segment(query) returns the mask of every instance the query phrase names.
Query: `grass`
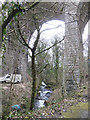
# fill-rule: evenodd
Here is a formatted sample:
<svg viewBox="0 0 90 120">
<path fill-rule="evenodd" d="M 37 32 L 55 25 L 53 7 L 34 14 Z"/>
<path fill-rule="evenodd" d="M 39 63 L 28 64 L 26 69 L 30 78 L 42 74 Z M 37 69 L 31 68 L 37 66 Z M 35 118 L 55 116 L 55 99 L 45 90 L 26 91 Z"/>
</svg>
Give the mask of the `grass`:
<svg viewBox="0 0 90 120">
<path fill-rule="evenodd" d="M 65 119 L 66 118 L 80 118 L 80 112 L 83 111 L 88 111 L 88 102 L 86 103 L 80 102 L 76 105 L 74 105 L 69 108 L 68 108 L 67 112 L 62 112 L 62 113 Z"/>
</svg>

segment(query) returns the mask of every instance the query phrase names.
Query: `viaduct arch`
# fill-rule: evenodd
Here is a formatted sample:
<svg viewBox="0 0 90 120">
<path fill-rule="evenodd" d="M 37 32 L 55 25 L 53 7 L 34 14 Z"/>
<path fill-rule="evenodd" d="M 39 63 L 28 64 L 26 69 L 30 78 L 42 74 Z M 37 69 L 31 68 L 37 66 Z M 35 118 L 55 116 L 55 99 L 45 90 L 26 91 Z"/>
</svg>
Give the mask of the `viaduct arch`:
<svg viewBox="0 0 90 120">
<path fill-rule="evenodd" d="M 64 61 L 64 75 L 63 77 L 66 82 L 66 84 L 68 84 L 74 79 L 79 82 L 80 80 L 80 74 L 83 72 L 80 67 L 82 63 L 80 63 L 81 58 L 83 57 L 82 54 L 83 49 L 82 42 L 82 33 L 86 24 L 89 20 L 90 18 L 89 14 L 88 7 L 90 7 L 89 2 L 81 2 L 77 4 L 78 3 L 72 3 L 66 2 L 68 3 L 63 3 L 59 2 L 59 3 L 48 2 L 45 3 L 40 3 L 40 5 L 36 6 L 34 10 L 34 11 L 38 18 L 39 22 L 38 21 L 39 25 L 40 25 L 50 20 L 55 20 L 55 19 L 64 21 L 65 23 L 65 42 Z M 8 73 L 9 71 L 10 73 L 14 72 L 14 69 L 18 69 L 18 72 L 22 74 L 23 78 L 24 83 L 25 82 L 28 80 L 27 76 L 28 62 L 27 53 L 26 55 L 23 51 L 24 48 L 27 52 L 27 48 L 22 45 L 18 42 L 17 41 L 17 37 L 16 39 L 14 32 L 11 37 L 10 35 L 8 38 L 7 50 L 5 54 L 6 60 L 5 58 L 6 65 L 3 64 L 2 71 L 2 75 L 4 75 Z M 24 16 L 19 18 L 22 23 L 26 24 L 22 29 L 23 34 L 26 34 L 28 41 L 28 37 L 29 33 L 30 30 L 30 36 L 32 35 L 35 30 L 34 22 L 32 18 L 32 14 L 33 10 L 29 10 Z M 70 90 L 70 88 L 68 89 L 67 87 L 67 90 Z M 12 26 L 15 26 L 15 22 L 14 25 Z M 28 29 L 28 27 L 29 28 L 29 32 Z M 65 84 L 64 82 L 63 84 Z"/>
</svg>

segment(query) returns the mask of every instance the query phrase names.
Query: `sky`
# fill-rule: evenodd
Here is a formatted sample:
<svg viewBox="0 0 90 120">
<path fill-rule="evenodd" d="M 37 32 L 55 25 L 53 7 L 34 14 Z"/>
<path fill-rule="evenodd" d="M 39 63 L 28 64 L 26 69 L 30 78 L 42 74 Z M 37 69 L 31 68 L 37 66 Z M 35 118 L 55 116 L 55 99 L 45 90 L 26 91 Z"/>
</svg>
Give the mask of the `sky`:
<svg viewBox="0 0 90 120">
<path fill-rule="evenodd" d="M 84 56 L 88 56 L 88 39 L 87 41 L 88 37 L 88 33 L 89 35 L 88 30 L 88 23 L 87 23 L 84 29 L 84 31 L 82 35 L 82 40 L 84 49 L 83 54 Z"/>
<path fill-rule="evenodd" d="M 64 35 L 65 29 L 65 25 L 63 21 L 57 20 L 54 20 L 50 21 L 46 23 L 43 24 L 41 29 L 40 40 L 41 41 L 48 44 L 49 46 L 53 40 L 54 36 L 59 36 L 62 40 L 62 38 Z M 30 47 L 31 46 L 32 48 L 35 38 L 35 37 L 37 33 L 36 31 L 35 31 L 31 39 Z"/>
<path fill-rule="evenodd" d="M 43 24 L 41 30 L 42 34 L 41 32 L 40 39 L 40 41 L 47 44 L 47 48 L 48 47 L 52 45 L 52 41 L 53 41 L 55 36 L 61 37 L 59 38 L 62 39 L 65 33 L 65 25 L 63 21 L 57 20 L 53 20 L 51 21 L 50 21 L 46 23 Z M 33 47 L 33 43 L 34 43 L 36 37 L 35 37 L 37 34 L 36 30 L 32 36 L 31 40 L 30 41 L 30 47 L 32 48 Z M 51 52 L 51 50 L 48 51 Z M 31 56 L 31 51 L 30 54 Z M 30 58 L 29 59 L 30 61 Z"/>
<path fill-rule="evenodd" d="M 42 31 L 43 31 L 41 35 L 40 36 L 40 41 L 44 42 L 48 44 L 50 44 L 53 40 L 54 36 L 57 36 L 61 38 L 62 39 L 65 34 L 65 25 L 63 21 L 57 20 L 54 20 L 50 21 L 46 23 L 43 24 L 41 30 Z M 84 47 L 85 48 L 87 48 L 87 44 L 88 32 L 88 22 L 84 29 L 84 31 L 82 36 Z M 32 36 L 31 41 L 30 47 L 31 46 L 32 48 L 35 39 L 36 33 L 37 35 L 36 30 Z M 47 30 L 48 29 L 50 30 Z"/>
<path fill-rule="evenodd" d="M 51 41 L 54 36 L 56 35 L 60 37 L 61 39 L 63 35 L 64 37 L 65 29 L 65 25 L 63 21 L 57 20 L 53 20 L 51 21 L 50 21 L 46 23 L 43 24 L 41 31 L 45 30 L 46 28 L 46 31 L 42 32 L 41 37 L 42 38 L 45 36 L 46 39 L 50 41 Z M 48 29 L 50 30 L 47 30 Z"/>
<path fill-rule="evenodd" d="M 65 25 L 63 21 L 57 20 L 53 20 L 51 21 L 50 21 L 46 23 L 43 24 L 41 30 L 42 31 L 43 31 L 40 37 L 40 41 L 45 42 L 43 43 L 48 43 L 46 44 L 50 46 L 51 45 L 54 38 L 54 36 L 56 36 L 60 37 L 61 40 L 65 34 Z M 85 27 L 82 37 L 84 46 L 84 51 L 83 53 L 86 57 L 88 54 L 88 45 L 87 41 L 88 35 L 88 23 Z M 37 35 L 36 30 L 33 35 L 32 35 L 30 47 L 32 47 L 35 39 L 36 33 Z M 47 30 L 48 29 L 50 30 Z"/>
</svg>

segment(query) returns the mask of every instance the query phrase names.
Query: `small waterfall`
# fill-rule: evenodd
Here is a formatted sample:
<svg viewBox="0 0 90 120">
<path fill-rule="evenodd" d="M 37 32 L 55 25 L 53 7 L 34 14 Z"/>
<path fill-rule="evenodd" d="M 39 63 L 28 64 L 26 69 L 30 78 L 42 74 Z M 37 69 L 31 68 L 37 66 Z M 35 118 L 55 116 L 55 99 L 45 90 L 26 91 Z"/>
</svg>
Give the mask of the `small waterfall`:
<svg viewBox="0 0 90 120">
<path fill-rule="evenodd" d="M 42 83 L 40 87 L 40 90 L 39 90 L 37 95 L 35 99 L 35 107 L 34 105 L 35 109 L 37 109 L 45 106 L 45 101 L 48 100 L 48 99 L 50 96 L 52 92 L 52 90 L 50 89 L 45 88 L 48 86 L 42 81 Z"/>
</svg>

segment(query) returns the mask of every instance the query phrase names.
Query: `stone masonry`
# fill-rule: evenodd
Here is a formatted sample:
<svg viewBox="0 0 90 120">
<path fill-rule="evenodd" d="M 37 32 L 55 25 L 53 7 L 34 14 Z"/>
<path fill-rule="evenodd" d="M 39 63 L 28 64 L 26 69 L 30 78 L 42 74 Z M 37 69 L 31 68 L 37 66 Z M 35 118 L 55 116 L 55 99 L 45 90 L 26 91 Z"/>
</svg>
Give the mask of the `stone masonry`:
<svg viewBox="0 0 90 120">
<path fill-rule="evenodd" d="M 58 19 L 56 20 L 63 20 L 65 23 L 65 43 L 64 60 L 64 74 L 65 86 L 66 84 L 66 87 L 69 81 L 72 85 L 68 86 L 70 87 L 66 89 L 69 90 L 67 89 L 71 90 L 72 88 L 74 86 L 72 86 L 74 84 L 78 82 L 80 82 L 80 61 L 79 56 L 82 51 L 82 47 L 80 47 L 81 42 L 79 41 L 82 41 L 81 35 L 83 30 L 79 30 L 82 29 L 81 26 L 84 26 L 85 28 L 85 24 L 88 22 L 83 23 L 79 22 L 83 15 L 81 17 L 81 14 L 86 14 L 86 17 L 83 19 L 86 20 L 87 18 L 87 12 L 82 12 L 81 10 L 84 4 L 85 3 L 71 3 L 69 2 L 65 3 L 65 12 L 64 10 L 62 14 L 60 11 L 63 3 L 58 3 L 59 7 L 57 5 L 56 8 L 53 8 L 53 3 L 40 3 L 40 7 L 39 5 L 35 7 L 35 11 L 37 15 L 39 18 L 40 23 L 38 24 L 42 24 L 46 22 L 46 21 Z M 10 36 L 10 38 L 8 38 L 7 50 L 5 54 L 5 59 L 6 65 L 3 64 L 2 72 L 3 74 L 4 75 L 8 73 L 12 73 L 16 70 L 17 73 L 21 73 L 23 77 L 24 82 L 26 82 L 27 77 L 26 77 L 28 65 L 27 53 L 23 52 L 23 50 L 24 48 L 26 52 L 28 50 L 20 44 L 17 40 L 16 36 L 14 35 L 15 36 Z M 27 19 L 26 24 L 27 22 L 29 27 L 30 26 L 31 33 L 32 35 L 35 29 L 34 25 L 32 22 L 32 16 L 30 16 L 32 13 L 32 11 L 29 11 L 27 14 L 28 21 Z M 40 11 L 38 13 L 38 10 L 41 10 L 42 10 L 42 12 L 40 16 Z M 55 9 L 60 12 L 54 12 Z M 43 10 L 45 10 L 45 15 L 43 14 L 44 12 Z M 25 22 L 25 20 L 20 20 L 23 22 Z M 47 9 L 51 7 L 51 9 Z M 84 8 L 83 11 L 85 11 Z M 54 17 L 51 16 L 55 15 L 54 16 Z M 63 17 L 64 15 L 65 17 L 65 18 Z M 26 30 L 26 28 L 23 29 Z M 80 9 L 79 11 L 77 10 Z M 88 5 L 87 3 L 86 5 Z M 80 4 L 80 8 L 79 6 Z M 27 33 L 29 33 L 28 31 Z M 69 88 L 71 87 L 71 89 Z M 45 9 L 42 9 L 43 8 Z"/>
<path fill-rule="evenodd" d="M 75 83 L 79 83 L 80 81 L 80 76 L 79 61 L 79 29 L 78 25 L 77 10 L 77 4 L 67 3 L 67 6 L 65 8 L 65 44 L 64 59 L 64 79 L 66 86 L 66 91 L 70 91 L 75 87 Z"/>
<path fill-rule="evenodd" d="M 6 46 L 7 48 L 5 55 L 4 63 L 2 65 L 2 76 L 7 75 L 5 74 L 12 73 L 21 74 L 22 76 L 23 82 L 24 80 L 27 81 L 27 74 L 26 76 L 27 72 L 27 58 L 28 60 L 27 55 L 25 51 L 26 50 L 27 50 L 17 39 L 17 38 L 14 33 L 13 34 L 12 36 L 8 36 L 8 42 Z"/>
</svg>

